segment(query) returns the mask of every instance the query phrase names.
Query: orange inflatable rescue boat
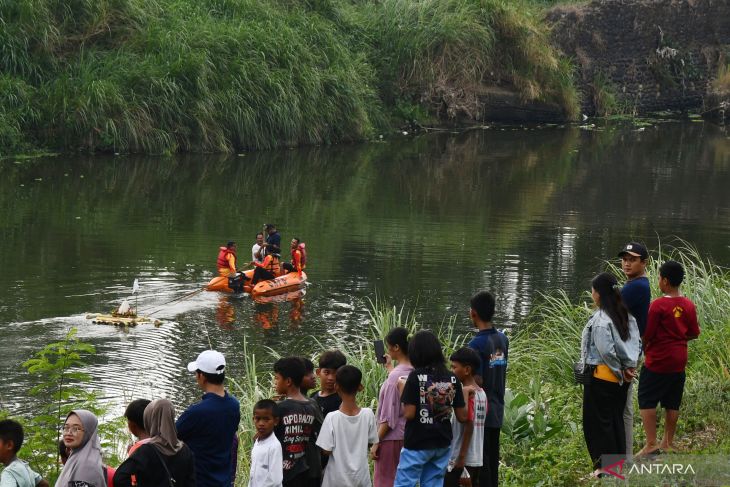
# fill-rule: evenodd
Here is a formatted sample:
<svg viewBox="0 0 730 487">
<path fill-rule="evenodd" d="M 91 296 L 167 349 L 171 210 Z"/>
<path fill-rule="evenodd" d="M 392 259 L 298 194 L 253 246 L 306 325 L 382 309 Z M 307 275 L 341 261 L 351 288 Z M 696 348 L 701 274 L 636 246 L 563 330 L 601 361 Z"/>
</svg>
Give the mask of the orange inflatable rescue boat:
<svg viewBox="0 0 730 487">
<path fill-rule="evenodd" d="M 302 288 L 306 285 L 307 277 L 306 273 L 302 272 L 301 278 L 296 272 L 291 272 L 272 279 L 258 282 L 253 288 L 250 284 L 254 270 L 248 270 L 244 272 L 247 284 L 243 288 L 244 292 L 250 293 L 253 296 L 271 296 L 285 293 L 297 290 Z M 234 292 L 229 286 L 229 277 L 217 276 L 210 280 L 206 288 L 210 291 Z"/>
<path fill-rule="evenodd" d="M 301 277 L 299 276 L 297 272 L 291 272 L 280 276 L 270 280 L 261 281 L 256 284 L 250 292 L 252 296 L 273 296 L 273 295 L 285 293 L 299 289 L 306 285 L 307 275 L 302 270 Z"/>
<path fill-rule="evenodd" d="M 229 285 L 229 277 L 225 276 L 216 276 L 210 280 L 206 287 L 207 291 L 211 291 L 234 292 Z M 251 269 L 242 273 L 246 276 L 248 283 L 252 278 L 254 271 Z M 244 286 L 244 292 L 251 292 L 251 286 Z"/>
</svg>

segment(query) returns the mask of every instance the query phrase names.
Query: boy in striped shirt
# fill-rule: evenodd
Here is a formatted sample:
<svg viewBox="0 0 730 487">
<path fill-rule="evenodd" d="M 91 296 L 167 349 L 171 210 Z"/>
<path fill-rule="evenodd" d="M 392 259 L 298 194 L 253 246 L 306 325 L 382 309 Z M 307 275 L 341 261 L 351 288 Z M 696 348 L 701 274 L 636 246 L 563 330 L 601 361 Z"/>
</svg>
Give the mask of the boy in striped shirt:
<svg viewBox="0 0 730 487">
<path fill-rule="evenodd" d="M 452 354 L 450 358 L 453 373 L 462 383 L 464 396 L 467 400 L 468 418 L 467 422 L 461 423 L 452 416 L 452 429 L 453 437 L 451 447 L 451 456 L 444 482 L 445 487 L 458 487 L 465 468 L 471 480 L 471 486 L 479 486 L 479 475 L 483 462 L 484 431 L 485 421 L 488 406 L 486 393 L 475 381 L 474 374 L 480 370 L 481 360 L 477 352 L 468 347 L 463 347 Z"/>
</svg>

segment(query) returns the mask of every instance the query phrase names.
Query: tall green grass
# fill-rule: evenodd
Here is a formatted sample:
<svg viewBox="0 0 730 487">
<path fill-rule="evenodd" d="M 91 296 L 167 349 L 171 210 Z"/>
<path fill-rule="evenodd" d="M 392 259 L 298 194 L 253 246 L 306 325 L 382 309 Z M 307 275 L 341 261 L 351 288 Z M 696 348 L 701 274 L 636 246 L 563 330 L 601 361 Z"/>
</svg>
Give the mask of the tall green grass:
<svg viewBox="0 0 730 487">
<path fill-rule="evenodd" d="M 282 145 L 315 144 L 367 138 L 380 116 L 380 103 L 372 87 L 373 71 L 362 58 L 352 51 L 335 24 L 304 4 L 237 0 L 114 0 L 65 2 L 18 0 L 0 2 L 0 18 L 13 28 L 3 30 L 0 39 L 3 48 L 0 64 L 14 81 L 21 80 L 35 88 L 34 109 L 39 115 L 33 124 L 26 113 L 4 113 L 5 125 L 22 129 L 22 134 L 10 132 L 4 137 L 17 139 L 13 146 L 40 144 L 69 149 L 159 153 L 181 151 L 219 152 Z"/>
<path fill-rule="evenodd" d="M 575 118 L 579 109 L 579 100 L 574 86 L 572 64 L 560 56 L 550 43 L 548 29 L 542 21 L 542 11 L 529 1 L 515 0 L 429 0 L 416 2 L 408 0 L 383 0 L 376 9 L 357 11 L 357 17 L 369 44 L 378 75 L 379 90 L 385 102 L 391 104 L 402 98 L 424 104 L 436 111 L 447 110 L 441 116 L 457 116 L 460 112 L 477 119 L 481 116 L 479 96 L 485 85 L 515 88 L 525 99 L 553 102 L 562 107 L 568 118 Z"/>
<path fill-rule="evenodd" d="M 250 453 L 255 433 L 255 429 L 252 421 L 254 405 L 261 399 L 273 397 L 271 364 L 261 362 L 254 353 L 249 353 L 247 343 L 244 339 L 243 347 L 244 351 L 244 360 L 242 366 L 242 374 L 239 378 L 229 377 L 230 388 L 239 401 L 241 414 L 241 421 L 238 432 L 239 443 L 236 482 L 236 486 L 247 486 L 250 469 Z"/>
<path fill-rule="evenodd" d="M 292 2 L 281 0 L 75 0 L 67 3 L 50 0 L 0 0 L 0 156 L 36 147 L 67 150 L 164 153 L 179 151 L 216 152 L 361 140 L 388 126 L 386 113 L 402 111 L 403 101 L 422 105 L 434 115 L 442 109 L 431 102 L 440 97 L 477 115 L 477 94 L 482 83 L 511 85 L 529 99 L 553 100 L 564 106 L 567 113 L 578 113 L 569 65 L 550 45 L 538 12 L 527 3 L 498 0 L 398 0 L 350 2 L 339 0 Z"/>
</svg>

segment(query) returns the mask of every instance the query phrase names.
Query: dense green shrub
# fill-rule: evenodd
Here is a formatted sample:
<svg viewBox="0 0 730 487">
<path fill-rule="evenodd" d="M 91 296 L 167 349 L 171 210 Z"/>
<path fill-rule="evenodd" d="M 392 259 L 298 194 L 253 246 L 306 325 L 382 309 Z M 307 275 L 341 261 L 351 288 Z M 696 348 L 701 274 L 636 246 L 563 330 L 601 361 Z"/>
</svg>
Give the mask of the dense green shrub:
<svg viewBox="0 0 730 487">
<path fill-rule="evenodd" d="M 558 102 L 573 117 L 577 109 L 570 65 L 551 48 L 537 11 L 526 3 L 501 0 L 399 0 L 348 2 L 337 0 L 311 0 L 307 2 L 240 0 L 0 0 L 0 114 L 0 156 L 34 147 L 68 150 L 162 153 L 178 151 L 227 151 L 360 140 L 387 126 L 387 113 L 398 115 L 407 104 L 424 104 L 434 115 L 442 109 L 433 100 L 444 100 L 452 109 L 479 118 L 476 97 L 480 83 L 508 85 L 519 90 L 525 98 Z"/>
</svg>

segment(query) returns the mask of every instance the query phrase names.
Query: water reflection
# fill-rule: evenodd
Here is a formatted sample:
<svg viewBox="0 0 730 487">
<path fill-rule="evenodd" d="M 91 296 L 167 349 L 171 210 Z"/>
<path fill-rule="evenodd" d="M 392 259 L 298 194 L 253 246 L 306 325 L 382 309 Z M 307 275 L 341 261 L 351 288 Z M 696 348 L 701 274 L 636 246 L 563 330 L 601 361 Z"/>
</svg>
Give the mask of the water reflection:
<svg viewBox="0 0 730 487">
<path fill-rule="evenodd" d="M 216 310 L 216 320 L 220 327 L 225 330 L 233 330 L 232 322 L 233 324 L 236 318 L 235 314 L 235 310 L 233 306 L 229 301 L 229 296 L 224 295 L 219 298 Z"/>
<path fill-rule="evenodd" d="M 271 296 L 258 296 L 254 298 L 254 307 L 255 311 L 254 318 L 255 322 L 259 325 L 262 330 L 270 330 L 275 327 L 279 326 L 280 305 L 283 303 L 290 303 L 288 315 L 288 326 L 291 331 L 297 331 L 301 326 L 304 309 L 304 302 L 303 298 L 306 293 L 305 289 L 298 290 Z"/>
<path fill-rule="evenodd" d="M 242 360 L 244 338 L 251 353 L 262 355 L 268 346 L 280 353 L 311 352 L 312 334 L 326 341 L 330 335 L 344 336 L 367 323 L 367 299 L 377 295 L 390 303 L 414 305 L 423 324 L 437 327 L 445 316 L 457 314 L 459 331 L 469 331 L 466 310 L 469 295 L 477 288 L 494 289 L 498 298 L 497 322 L 515 326 L 528 313 L 537 294 L 563 288 L 574 297 L 584 291 L 589 280 L 626 240 L 637 238 L 655 248 L 659 237 L 681 236 L 724 264 L 730 263 L 730 203 L 726 188 L 730 186 L 730 138 L 718 127 L 695 123 L 662 125 L 637 133 L 630 128 L 584 131 L 577 128 L 474 131 L 458 135 L 432 135 L 367 144 L 226 156 L 56 158 L 19 164 L 4 161 L 0 181 L 0 322 L 2 362 L 0 372 L 10 379 L 0 387 L 0 405 L 22 405 L 29 380 L 19 365 L 48 341 L 60 338 L 71 324 L 100 350 L 90 370 L 103 393 L 119 404 L 126 395 L 165 394 L 184 405 L 198 395 L 183 365 L 211 345 L 227 353 L 233 374 Z M 264 222 L 276 221 L 285 239 L 299 235 L 307 244 L 309 285 L 305 295 L 258 301 L 202 291 L 177 302 L 169 302 L 195 292 L 212 276 L 219 242 L 232 238 L 245 250 Z M 81 317 L 86 311 L 108 311 L 129 295 L 135 277 L 142 283 L 139 308 L 164 321 L 162 328 L 143 326 L 127 331 L 89 325 Z"/>
</svg>

